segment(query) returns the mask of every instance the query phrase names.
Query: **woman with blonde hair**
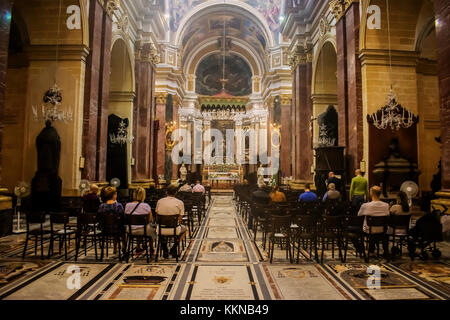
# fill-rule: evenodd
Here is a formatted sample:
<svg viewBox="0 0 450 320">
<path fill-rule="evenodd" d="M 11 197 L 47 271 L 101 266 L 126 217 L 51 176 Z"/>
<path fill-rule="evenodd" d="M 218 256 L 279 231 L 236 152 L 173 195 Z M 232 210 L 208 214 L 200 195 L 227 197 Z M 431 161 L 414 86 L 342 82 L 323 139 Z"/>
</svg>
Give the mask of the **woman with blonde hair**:
<svg viewBox="0 0 450 320">
<path fill-rule="evenodd" d="M 150 205 L 145 202 L 146 196 L 146 192 L 144 188 L 139 187 L 134 190 L 133 195 L 133 201 L 126 204 L 125 209 L 125 214 L 144 215 L 149 215 L 149 223 L 146 227 L 146 234 L 154 239 L 156 238 L 156 234 L 155 230 L 152 225 L 153 219 L 152 211 Z M 143 229 L 143 226 L 132 226 L 132 232 L 138 233 L 143 231 L 138 229 Z M 136 252 L 139 253 L 143 251 L 138 241 Z M 153 246 L 151 250 L 153 253 Z"/>
</svg>

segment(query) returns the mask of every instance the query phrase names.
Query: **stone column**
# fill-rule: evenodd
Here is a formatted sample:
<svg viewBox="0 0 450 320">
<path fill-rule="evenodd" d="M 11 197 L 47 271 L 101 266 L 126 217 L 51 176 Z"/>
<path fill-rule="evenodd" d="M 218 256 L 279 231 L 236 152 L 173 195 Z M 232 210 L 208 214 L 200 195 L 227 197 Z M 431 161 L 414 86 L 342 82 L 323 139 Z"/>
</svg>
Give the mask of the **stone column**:
<svg viewBox="0 0 450 320">
<path fill-rule="evenodd" d="M 156 160 L 157 158 L 156 169 L 157 177 L 165 174 L 165 145 L 166 123 L 166 107 L 168 94 L 165 92 L 156 92 L 156 119 L 159 123 L 159 129 L 156 138 L 155 142 L 156 146 L 155 148 L 157 153 Z"/>
<path fill-rule="evenodd" d="M 291 176 L 291 154 L 290 154 L 292 147 L 292 134 L 291 117 L 291 113 L 292 95 L 281 95 L 281 139 L 280 162 L 280 166 L 281 174 L 288 177 Z"/>
<path fill-rule="evenodd" d="M 2 151 L 3 121 L 3 115 L 5 102 L 6 82 L 6 75 L 8 62 L 9 36 L 10 32 L 12 1 L 10 0 L 0 0 L 0 180 L 1 178 L 1 167 Z"/>
<path fill-rule="evenodd" d="M 450 208 L 450 30 L 450 3 L 446 0 L 434 0 L 435 13 L 436 19 L 437 52 L 439 79 L 440 110 L 441 128 L 442 152 L 442 191 L 437 194 L 440 199 L 433 201 L 434 205 L 439 204 L 443 204 Z"/>
<path fill-rule="evenodd" d="M 135 68 L 136 82 L 136 97 L 134 106 L 135 118 L 134 124 L 135 128 L 134 152 L 135 162 L 133 179 L 135 179 L 139 182 L 149 182 L 151 175 L 151 170 L 150 166 L 151 158 L 151 140 L 152 108 L 153 104 L 152 89 L 154 85 L 152 60 L 151 51 L 151 43 L 147 43 L 137 48 Z"/>
<path fill-rule="evenodd" d="M 339 129 L 339 145 L 347 147 L 345 149 L 347 160 L 347 176 L 351 177 L 355 169 L 359 167 L 360 162 L 363 158 L 363 128 L 362 93 L 361 64 L 359 58 L 359 37 L 360 21 L 359 0 L 345 1 L 344 5 L 338 0 L 333 0 L 330 4 L 330 9 L 335 15 L 336 20 L 337 54 L 338 99 Z"/>
<path fill-rule="evenodd" d="M 180 98 L 178 96 L 174 96 L 173 103 L 173 121 L 176 121 L 175 129 L 180 128 L 179 113 L 178 109 L 179 110 L 181 102 Z M 174 180 L 178 179 L 179 170 L 179 166 L 178 164 L 172 163 L 172 180 Z M 192 168 L 193 167 L 188 164 L 184 164 L 188 170 L 188 172 L 191 171 L 192 173 Z"/>
<path fill-rule="evenodd" d="M 311 55 L 306 52 L 303 48 L 299 48 L 297 54 L 298 64 L 296 68 L 294 81 L 296 86 L 295 101 L 295 138 L 296 142 L 295 146 L 296 150 L 296 166 L 294 179 L 295 184 L 300 185 L 307 183 L 312 182 L 313 178 L 311 174 L 311 167 L 313 162 L 312 141 L 311 121 L 312 111 L 311 91 L 312 71 L 312 66 Z"/>
<path fill-rule="evenodd" d="M 354 170 L 360 167 L 360 163 L 363 158 L 363 150 L 364 146 L 363 137 L 363 120 L 362 89 L 361 66 L 359 56 L 359 47 L 360 11 L 358 2 L 352 2 L 348 8 L 345 15 L 346 31 L 347 61 L 347 77 L 348 85 L 347 89 L 348 107 L 348 143 L 347 152 L 350 157 L 350 161 L 348 170 L 350 174 L 353 174 Z"/>
<path fill-rule="evenodd" d="M 83 119 L 83 155 L 85 159 L 85 165 L 82 173 L 82 177 L 89 180 L 102 181 L 106 180 L 106 165 L 108 113 L 109 89 L 110 64 L 111 52 L 112 24 L 112 13 L 117 7 L 113 6 L 114 2 L 105 8 L 96 0 L 90 0 L 89 21 L 89 27 L 90 53 L 86 61 L 85 93 Z"/>
</svg>

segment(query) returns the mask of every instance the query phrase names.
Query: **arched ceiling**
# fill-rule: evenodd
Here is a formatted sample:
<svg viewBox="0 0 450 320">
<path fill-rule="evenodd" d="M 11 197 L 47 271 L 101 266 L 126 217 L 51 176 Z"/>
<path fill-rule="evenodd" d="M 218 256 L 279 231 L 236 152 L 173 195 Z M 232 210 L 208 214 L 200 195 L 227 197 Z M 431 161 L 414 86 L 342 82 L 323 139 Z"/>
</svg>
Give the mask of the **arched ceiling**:
<svg viewBox="0 0 450 320">
<path fill-rule="evenodd" d="M 211 38 L 222 38 L 224 31 L 224 23 L 226 28 L 226 35 L 244 40 L 258 52 L 265 52 L 267 48 L 267 42 L 260 29 L 253 22 L 241 15 L 233 13 L 217 13 L 217 14 L 205 16 L 197 20 L 191 24 L 185 33 L 182 39 L 183 55 L 185 55 L 192 51 L 199 43 Z"/>
<path fill-rule="evenodd" d="M 271 31 L 275 34 L 279 33 L 280 23 L 279 18 L 282 4 L 282 0 L 240 0 L 240 1 L 254 8 L 267 22 Z M 212 0 L 169 0 L 170 9 L 170 26 L 172 31 L 176 32 L 180 26 L 181 20 L 186 16 L 189 11 L 206 2 L 226 3 L 233 1 L 227 0 L 218 1 Z"/>
</svg>

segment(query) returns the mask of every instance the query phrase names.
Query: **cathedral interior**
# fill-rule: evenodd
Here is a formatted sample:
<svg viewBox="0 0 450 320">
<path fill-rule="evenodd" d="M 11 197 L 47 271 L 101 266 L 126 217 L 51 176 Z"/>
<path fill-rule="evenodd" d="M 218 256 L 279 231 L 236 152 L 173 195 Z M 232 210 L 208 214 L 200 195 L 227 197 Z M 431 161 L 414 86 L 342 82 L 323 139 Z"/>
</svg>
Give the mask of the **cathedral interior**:
<svg viewBox="0 0 450 320">
<path fill-rule="evenodd" d="M 450 296 L 450 221 L 447 210 L 450 205 L 450 0 L 0 0 L 0 299 L 11 300 L 236 300 L 448 300 Z M 123 241 L 102 231 L 102 235 L 82 234 L 84 196 L 93 185 L 102 197 L 113 186 L 119 204 L 131 202 L 142 187 L 154 217 L 170 186 L 187 186 L 202 185 L 203 197 L 198 201 L 180 189 L 177 196 L 184 204 L 185 235 L 166 240 L 159 234 L 150 238 L 124 233 Z M 352 202 L 355 175 L 367 182 L 365 201 L 378 199 L 392 207 L 401 192 L 408 197 L 408 234 L 397 237 L 388 221 L 383 234 L 396 257 L 377 254 L 362 256 L 346 223 L 359 215 Z M 426 246 L 412 235 L 417 221 L 434 215 L 439 228 Z M 261 210 L 249 188 L 284 192 L 284 204 L 273 201 Z M 334 207 L 321 200 L 330 191 L 330 171 L 339 181 L 340 204 Z M 373 291 L 365 281 L 373 264 L 382 275 L 381 288 Z M 178 242 L 179 255 L 168 257 L 158 253 L 160 241 Z M 299 197 L 310 190 L 320 198 L 316 207 L 303 206 Z M 81 288 L 65 286 L 72 271 L 81 276 Z M 314 239 L 305 235 L 309 220 L 304 216 L 314 216 Z M 361 232 L 361 241 L 371 247 L 373 234 Z M 329 227 L 329 217 L 339 217 L 335 227 Z M 278 226 L 289 216 L 288 227 Z M 39 211 L 41 220 L 31 217 Z M 63 229 L 54 232 L 54 223 Z"/>
</svg>

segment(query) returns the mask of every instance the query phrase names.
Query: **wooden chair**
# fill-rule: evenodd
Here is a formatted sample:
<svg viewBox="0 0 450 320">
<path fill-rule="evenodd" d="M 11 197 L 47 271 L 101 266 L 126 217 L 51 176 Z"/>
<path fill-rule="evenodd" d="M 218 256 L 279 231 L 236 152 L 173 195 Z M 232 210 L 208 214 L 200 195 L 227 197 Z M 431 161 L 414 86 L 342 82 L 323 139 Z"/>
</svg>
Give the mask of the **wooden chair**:
<svg viewBox="0 0 450 320">
<path fill-rule="evenodd" d="M 395 258 L 396 255 L 402 255 L 403 244 L 408 238 L 408 232 L 410 224 L 411 215 L 391 215 L 388 222 L 389 230 L 389 235 L 388 233 L 389 240 L 392 244 L 392 248 L 391 253 L 392 258 Z"/>
<path fill-rule="evenodd" d="M 150 259 L 153 255 L 153 242 L 154 240 L 151 235 L 147 234 L 147 226 L 149 223 L 149 215 L 140 215 L 126 214 L 125 219 L 127 246 L 126 262 L 128 263 L 130 257 L 135 249 L 134 245 L 134 241 L 141 241 L 144 249 L 145 247 L 147 263 L 149 263 Z M 133 226 L 140 227 L 133 229 Z M 149 245 L 150 247 L 150 256 L 149 253 Z"/>
<path fill-rule="evenodd" d="M 156 220 L 158 228 L 157 231 L 158 236 L 156 257 L 155 260 L 157 263 L 160 252 L 162 249 L 161 244 L 164 238 L 168 243 L 172 239 L 177 248 L 176 260 L 178 263 L 178 259 L 180 248 L 179 244 L 181 240 L 185 233 L 181 233 L 181 228 L 179 224 L 179 215 L 156 215 Z"/>
<path fill-rule="evenodd" d="M 77 261 L 79 254 L 80 244 L 84 239 L 84 249 L 85 257 L 87 254 L 87 241 L 90 240 L 94 245 L 95 255 L 95 259 L 98 260 L 97 245 L 97 241 L 100 245 L 102 241 L 102 232 L 98 229 L 99 225 L 97 217 L 97 213 L 83 213 L 78 216 L 77 221 L 76 242 L 76 246 L 75 261 Z"/>
<path fill-rule="evenodd" d="M 41 259 L 44 259 L 44 249 L 43 242 L 45 236 L 50 234 L 50 230 L 44 228 L 43 226 L 46 220 L 46 215 L 42 212 L 26 212 L 26 234 L 24 248 L 22 256 L 23 260 L 25 258 L 28 242 L 31 237 L 35 237 L 35 256 L 37 256 L 37 250 L 38 240 L 40 240 L 41 250 Z M 38 224 L 40 228 L 33 229 L 30 227 L 34 224 Z"/>
<path fill-rule="evenodd" d="M 323 263 L 323 259 L 325 247 L 325 243 L 328 247 L 328 243 L 331 239 L 332 243 L 332 257 L 334 260 L 335 242 L 336 242 L 338 246 L 339 254 L 339 258 L 342 259 L 342 244 L 341 239 L 342 241 L 341 228 L 341 218 L 334 216 L 322 216 L 320 223 L 320 231 L 318 236 L 322 242 L 321 264 Z"/>
<path fill-rule="evenodd" d="M 315 216 L 311 215 L 297 215 L 293 221 L 296 226 L 297 224 L 296 232 L 294 235 L 297 247 L 297 263 L 299 263 L 299 256 L 301 247 L 306 250 L 308 249 L 308 241 L 309 243 L 309 254 L 312 261 L 312 251 L 314 247 L 315 258 L 317 262 L 319 261 L 318 254 L 318 248 L 317 244 L 318 240 L 318 228 L 317 226 L 319 218 Z"/>
<path fill-rule="evenodd" d="M 367 234 L 365 232 L 365 238 L 368 244 L 367 246 L 368 250 L 366 258 L 366 261 L 369 262 L 371 244 L 376 244 L 377 250 L 377 255 L 379 258 L 379 242 L 381 241 L 383 244 L 385 258 L 389 261 L 390 260 L 389 255 L 387 230 L 387 226 L 389 221 L 389 216 L 366 216 L 366 222 L 369 229 Z M 377 230 L 373 228 L 382 228 L 381 232 L 375 231 Z"/>
<path fill-rule="evenodd" d="M 364 236 L 363 227 L 365 216 L 358 216 L 348 215 L 343 218 L 343 229 L 342 238 L 344 243 L 344 253 L 343 257 L 342 262 L 346 262 L 349 241 L 353 241 L 355 244 L 359 244 L 362 246 L 362 250 L 359 254 L 358 248 L 355 248 L 356 252 L 356 256 L 361 253 L 366 261 L 366 256 L 364 246 Z"/>
<path fill-rule="evenodd" d="M 121 243 L 125 244 L 125 236 L 123 220 L 121 214 L 107 213 L 98 216 L 101 228 L 102 239 L 101 252 L 101 256 L 100 260 L 103 261 L 104 251 L 106 247 L 106 256 L 108 256 L 108 249 L 110 240 L 111 240 L 118 245 L 118 249 L 119 261 L 122 261 L 121 249 Z"/>
<path fill-rule="evenodd" d="M 271 231 L 269 241 L 269 249 L 270 263 L 274 262 L 273 261 L 273 257 L 275 245 L 278 242 L 281 246 L 285 245 L 286 251 L 286 259 L 289 257 L 290 264 L 294 260 L 292 259 L 291 242 L 291 217 L 283 215 L 284 216 L 278 216 L 272 215 L 267 218 L 271 220 Z"/>
<path fill-rule="evenodd" d="M 70 227 L 69 226 L 70 217 L 69 213 L 51 213 L 50 216 L 50 243 L 48 253 L 48 259 L 53 254 L 54 244 L 54 240 L 58 238 L 59 246 L 59 254 L 61 254 L 62 247 L 64 246 L 64 256 L 67 261 L 67 252 L 70 245 L 71 235 L 75 235 L 76 230 Z M 58 229 L 54 228 L 58 225 L 62 225 L 62 229 Z"/>
</svg>

